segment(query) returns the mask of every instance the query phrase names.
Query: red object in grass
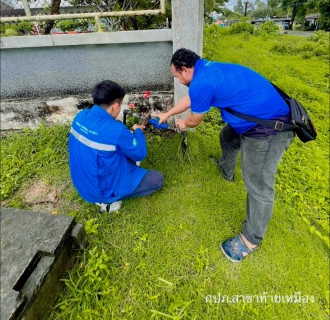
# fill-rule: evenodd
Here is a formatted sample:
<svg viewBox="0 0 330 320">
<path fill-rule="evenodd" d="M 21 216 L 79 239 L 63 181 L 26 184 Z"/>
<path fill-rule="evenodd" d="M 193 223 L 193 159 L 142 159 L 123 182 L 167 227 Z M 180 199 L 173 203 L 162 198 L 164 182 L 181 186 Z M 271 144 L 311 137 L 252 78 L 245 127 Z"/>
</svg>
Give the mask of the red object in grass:
<svg viewBox="0 0 330 320">
<path fill-rule="evenodd" d="M 151 96 L 151 91 L 144 91 L 143 94 L 143 98 L 145 99 Z"/>
<path fill-rule="evenodd" d="M 131 109 L 135 108 L 135 105 L 132 103 L 131 102 L 128 106 L 129 109 Z"/>
</svg>

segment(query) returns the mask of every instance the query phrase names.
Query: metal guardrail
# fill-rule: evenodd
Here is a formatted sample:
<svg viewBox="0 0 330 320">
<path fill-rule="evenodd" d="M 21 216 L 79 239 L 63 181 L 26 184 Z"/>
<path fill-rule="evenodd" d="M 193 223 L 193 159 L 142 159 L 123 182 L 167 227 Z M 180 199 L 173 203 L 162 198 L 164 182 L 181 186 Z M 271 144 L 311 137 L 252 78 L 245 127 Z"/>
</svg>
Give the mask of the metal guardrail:
<svg viewBox="0 0 330 320">
<path fill-rule="evenodd" d="M 88 6 L 89 10 L 94 12 L 65 13 L 55 14 L 48 14 L 32 15 L 34 9 L 29 5 L 34 3 L 27 0 L 23 0 L 21 5 L 20 1 L 16 1 L 13 6 L 11 7 L 12 1 L 8 0 L 1 0 L 1 16 L 0 21 L 1 23 L 10 22 L 35 21 L 45 21 L 71 19 L 94 18 L 96 23 L 100 27 L 101 23 L 99 18 L 106 17 L 116 17 L 131 16 L 152 15 L 165 14 L 165 0 L 160 0 L 160 9 L 152 10 L 140 10 L 118 11 L 96 11 L 91 7 Z M 11 16 L 3 17 L 4 13 L 8 12 L 22 9 L 22 4 L 23 5 L 25 16 Z M 73 8 L 79 9 L 79 5 Z M 82 11 L 86 11 L 86 8 Z"/>
</svg>

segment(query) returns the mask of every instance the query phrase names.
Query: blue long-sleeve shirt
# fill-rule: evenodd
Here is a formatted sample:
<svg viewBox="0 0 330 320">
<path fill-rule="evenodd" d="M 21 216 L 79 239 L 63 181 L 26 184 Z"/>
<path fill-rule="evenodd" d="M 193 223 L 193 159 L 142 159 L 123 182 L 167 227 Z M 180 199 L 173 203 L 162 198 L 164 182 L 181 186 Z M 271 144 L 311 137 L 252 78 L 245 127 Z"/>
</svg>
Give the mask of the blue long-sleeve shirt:
<svg viewBox="0 0 330 320">
<path fill-rule="evenodd" d="M 69 161 L 71 177 L 74 185 L 82 198 L 91 203 L 111 203 L 120 199 L 132 193 L 136 188 L 146 173 L 146 169 L 138 167 L 129 160 L 140 161 L 146 157 L 147 153 L 146 141 L 143 132 L 139 129 L 135 130 L 133 134 L 124 124 L 116 120 L 100 106 L 95 105 L 90 109 L 83 110 L 77 114 L 72 123 L 69 140 Z"/>
</svg>

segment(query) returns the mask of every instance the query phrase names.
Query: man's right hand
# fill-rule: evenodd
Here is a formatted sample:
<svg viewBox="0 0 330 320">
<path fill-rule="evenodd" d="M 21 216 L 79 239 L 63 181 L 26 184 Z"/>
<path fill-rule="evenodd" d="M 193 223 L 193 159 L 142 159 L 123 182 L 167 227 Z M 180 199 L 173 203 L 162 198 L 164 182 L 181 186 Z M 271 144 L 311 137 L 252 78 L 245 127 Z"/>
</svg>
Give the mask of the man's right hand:
<svg viewBox="0 0 330 320">
<path fill-rule="evenodd" d="M 143 131 L 145 128 L 145 126 L 143 125 L 134 124 L 133 127 L 133 131 L 139 128 L 140 129 Z"/>
<path fill-rule="evenodd" d="M 159 120 L 158 124 L 160 124 L 166 121 L 168 118 L 169 117 L 167 113 L 163 113 L 161 112 L 156 115 L 159 119 Z"/>
</svg>

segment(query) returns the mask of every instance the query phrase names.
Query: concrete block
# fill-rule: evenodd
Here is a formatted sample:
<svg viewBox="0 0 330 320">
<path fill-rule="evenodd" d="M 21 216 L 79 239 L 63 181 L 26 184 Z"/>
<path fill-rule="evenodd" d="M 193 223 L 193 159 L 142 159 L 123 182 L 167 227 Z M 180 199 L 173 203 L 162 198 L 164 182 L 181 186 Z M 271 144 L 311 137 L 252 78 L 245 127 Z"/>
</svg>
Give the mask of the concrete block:
<svg viewBox="0 0 330 320">
<path fill-rule="evenodd" d="M 76 224 L 73 217 L 34 212 L 9 208 L 1 208 L 0 218 L 1 228 L 1 274 L 0 279 L 1 289 L 0 294 L 1 320 L 23 319 L 28 320 L 47 319 L 51 306 L 53 306 L 62 287 L 60 280 L 73 262 L 74 253 L 78 248 L 77 241 L 81 247 L 85 240 L 79 226 L 75 230 L 76 238 L 72 237 L 72 232 Z"/>
</svg>

